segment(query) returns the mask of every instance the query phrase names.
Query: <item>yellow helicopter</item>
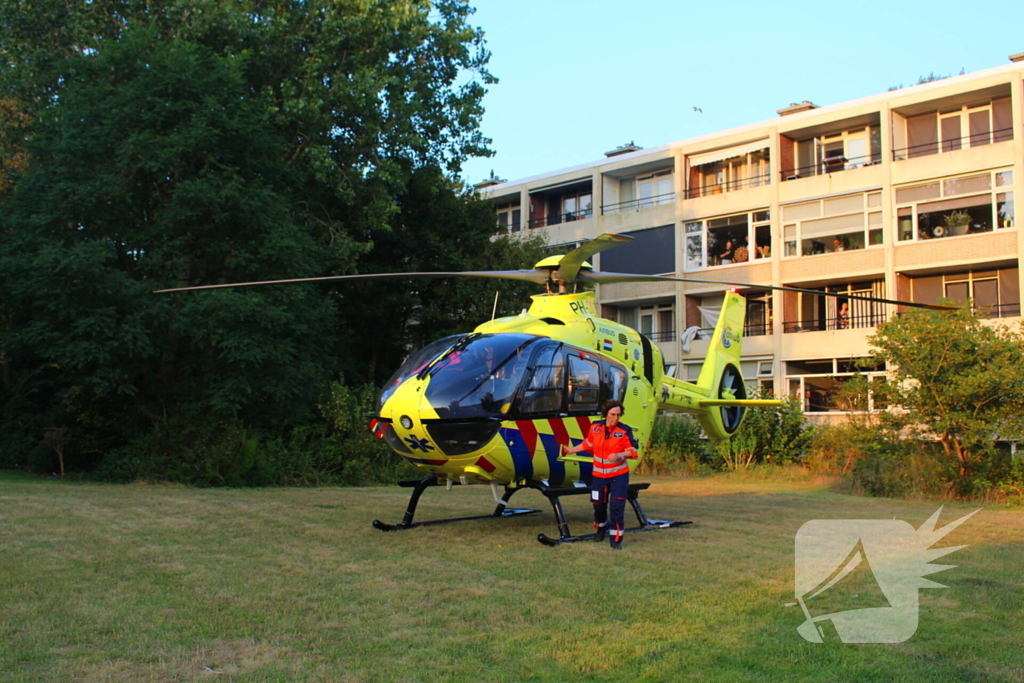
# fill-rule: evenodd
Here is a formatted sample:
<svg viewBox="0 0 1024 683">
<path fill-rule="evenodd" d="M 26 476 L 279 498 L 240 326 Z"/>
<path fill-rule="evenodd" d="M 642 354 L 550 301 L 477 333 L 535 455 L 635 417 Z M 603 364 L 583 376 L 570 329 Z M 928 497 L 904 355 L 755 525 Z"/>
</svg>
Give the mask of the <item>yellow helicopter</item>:
<svg viewBox="0 0 1024 683">
<path fill-rule="evenodd" d="M 534 295 L 529 309 L 519 315 L 482 323 L 471 333 L 443 338 L 410 355 L 380 392 L 369 427 L 400 456 L 426 473 L 423 479 L 399 483 L 414 489 L 402 521 L 393 525 L 374 520 L 374 527 L 386 531 L 458 521 L 530 514 L 537 510 L 508 508 L 511 495 L 523 489 L 539 490 L 551 502 L 559 528 L 558 539 L 539 534 L 538 541 L 550 545 L 587 539 L 593 535 L 572 536 L 559 498 L 588 492 L 592 458 L 562 455 L 562 447 L 580 444 L 605 400 L 618 399 L 640 445 L 638 459 L 629 462 L 633 470 L 641 461 L 659 409 L 693 414 L 711 440 L 727 439 L 739 428 L 748 405 L 779 405 L 779 400 L 748 400 L 740 366 L 746 301 L 736 292 L 728 290 L 697 382 L 693 383 L 666 376 L 659 347 L 634 329 L 598 316 L 594 291 L 578 291 L 582 284 L 636 281 L 679 281 L 734 285 L 738 283 L 594 271 L 587 258 L 633 238 L 606 233 L 566 254 L 541 260 L 532 270 L 352 275 L 181 288 L 162 292 L 294 282 L 409 277 L 484 277 L 535 281 L 545 285 L 546 293 Z M 417 522 L 413 520 L 421 494 L 433 486 L 489 484 L 497 504 L 492 514 Z M 631 484 L 628 499 L 640 525 L 630 531 L 682 526 L 690 522 L 648 519 L 637 498 L 648 483 Z M 843 295 L 880 302 L 934 308 L 939 306 Z M 770 287 L 794 291 L 808 291 L 787 287 Z"/>
</svg>

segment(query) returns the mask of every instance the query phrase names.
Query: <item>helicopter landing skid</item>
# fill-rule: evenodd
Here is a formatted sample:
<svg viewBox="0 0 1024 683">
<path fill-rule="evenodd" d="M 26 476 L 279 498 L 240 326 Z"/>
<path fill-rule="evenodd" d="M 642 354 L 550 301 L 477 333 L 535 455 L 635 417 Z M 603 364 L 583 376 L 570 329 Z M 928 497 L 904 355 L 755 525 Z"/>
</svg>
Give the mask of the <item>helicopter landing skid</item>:
<svg viewBox="0 0 1024 683">
<path fill-rule="evenodd" d="M 558 525 L 560 538 L 552 538 L 543 533 L 538 535 L 538 541 L 545 545 L 552 547 L 562 544 L 596 539 L 596 534 L 589 534 L 573 536 L 570 531 L 560 500 L 561 496 L 589 493 L 589 487 L 552 488 L 541 485 L 534 486 L 543 493 L 552 504 Z M 628 532 L 643 531 L 678 527 L 692 524 L 692 521 L 675 521 L 652 519 L 648 518 L 638 500 L 639 492 L 648 488 L 650 483 L 629 484 L 627 499 L 636 515 L 639 526 L 625 529 Z"/>
<path fill-rule="evenodd" d="M 413 492 L 402 521 L 396 524 L 388 524 L 374 519 L 372 525 L 377 529 L 383 531 L 391 531 L 408 529 L 413 527 L 435 525 L 447 523 L 496 518 L 502 518 L 539 513 L 540 510 L 508 508 L 507 505 L 512 495 L 519 489 L 506 487 L 504 494 L 492 514 L 456 518 L 452 518 L 415 522 L 413 520 L 419 499 L 427 488 L 442 485 L 435 476 L 431 476 L 420 480 L 408 480 L 399 482 L 399 486 L 414 488 Z"/>
</svg>

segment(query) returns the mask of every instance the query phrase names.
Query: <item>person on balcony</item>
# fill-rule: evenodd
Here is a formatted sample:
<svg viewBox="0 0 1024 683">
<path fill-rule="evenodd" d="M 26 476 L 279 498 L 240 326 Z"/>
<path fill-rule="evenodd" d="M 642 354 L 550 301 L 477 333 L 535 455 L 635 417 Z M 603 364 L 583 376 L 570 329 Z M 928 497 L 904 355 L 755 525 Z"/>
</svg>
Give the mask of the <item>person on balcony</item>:
<svg viewBox="0 0 1024 683">
<path fill-rule="evenodd" d="M 732 239 L 727 239 L 725 245 L 724 250 L 719 254 L 720 264 L 732 264 L 735 255 L 734 250 L 734 245 Z"/>
</svg>

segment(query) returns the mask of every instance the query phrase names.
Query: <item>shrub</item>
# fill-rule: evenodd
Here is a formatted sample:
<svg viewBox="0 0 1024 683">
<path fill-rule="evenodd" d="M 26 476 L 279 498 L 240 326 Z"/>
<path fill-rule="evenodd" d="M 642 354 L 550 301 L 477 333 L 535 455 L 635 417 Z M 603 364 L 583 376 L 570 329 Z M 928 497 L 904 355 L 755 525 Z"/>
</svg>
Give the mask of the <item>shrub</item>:
<svg viewBox="0 0 1024 683">
<path fill-rule="evenodd" d="M 352 389 L 337 381 L 332 385 L 328 401 L 321 406 L 321 411 L 333 431 L 331 442 L 333 455 L 340 465 L 337 475 L 340 483 L 355 485 L 375 483 L 393 483 L 399 479 L 420 477 L 419 471 L 392 451 L 383 440 L 376 437 L 368 428 L 369 417 L 375 410 L 377 388 L 368 384 Z"/>
<path fill-rule="evenodd" d="M 653 426 L 649 446 L 646 451 L 645 458 L 637 470 L 638 474 L 669 474 L 694 475 L 710 469 L 710 455 L 707 449 L 708 442 L 703 436 L 702 429 L 693 417 L 685 414 L 659 413 Z"/>
<path fill-rule="evenodd" d="M 717 443 L 715 451 L 729 469 L 747 469 L 753 464 L 784 464 L 792 462 L 800 456 L 813 434 L 813 430 L 806 426 L 800 402 L 793 398 L 787 398 L 778 406 L 754 406 L 747 408 L 743 423 L 731 439 Z M 759 391 L 754 398 L 768 398 L 764 391 Z"/>
</svg>

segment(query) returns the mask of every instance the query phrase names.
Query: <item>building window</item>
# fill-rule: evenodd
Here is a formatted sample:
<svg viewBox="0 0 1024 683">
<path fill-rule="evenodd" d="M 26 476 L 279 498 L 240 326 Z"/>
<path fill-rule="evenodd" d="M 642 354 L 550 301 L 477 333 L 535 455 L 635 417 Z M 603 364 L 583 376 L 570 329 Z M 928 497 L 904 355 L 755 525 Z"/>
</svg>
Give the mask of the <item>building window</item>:
<svg viewBox="0 0 1024 683">
<path fill-rule="evenodd" d="M 697 328 L 694 339 L 710 339 L 715 329 L 724 299 L 724 294 L 719 293 L 700 296 L 690 294 L 686 298 L 685 329 Z M 744 337 L 763 336 L 773 334 L 773 298 L 771 292 L 766 290 L 747 290 L 739 292 L 746 300 L 746 317 L 743 332 Z"/>
<path fill-rule="evenodd" d="M 898 237 L 901 242 L 920 241 L 971 234 L 990 232 L 997 228 L 1010 228 L 1015 226 L 1012 171 L 995 171 L 896 188 Z"/>
<path fill-rule="evenodd" d="M 606 215 L 629 211 L 634 211 L 656 206 L 671 204 L 675 201 L 674 179 L 673 168 L 667 168 L 637 176 L 620 179 L 605 177 L 605 198 L 615 203 L 601 205 L 602 213 Z"/>
<path fill-rule="evenodd" d="M 763 336 L 773 334 L 773 297 L 771 292 L 767 291 L 761 292 L 744 292 L 743 295 L 746 299 L 746 316 L 744 330 L 744 337 Z"/>
<path fill-rule="evenodd" d="M 691 160 L 690 182 L 686 194 L 687 199 L 718 194 L 769 184 L 771 175 L 769 151 L 766 147 L 753 151 L 744 151 L 733 156 L 716 159 L 709 159 L 704 163 L 700 163 L 704 155 L 695 155 Z"/>
<path fill-rule="evenodd" d="M 782 169 L 783 180 L 789 180 L 826 174 L 878 164 L 881 160 L 881 131 L 878 124 L 819 136 L 805 140 L 795 141 L 795 167 Z"/>
<path fill-rule="evenodd" d="M 530 193 L 530 213 L 529 228 L 535 228 L 559 224 L 588 218 L 593 215 L 592 196 L 592 183 L 589 179 L 557 186 L 535 190 Z"/>
<path fill-rule="evenodd" d="M 675 309 L 672 301 L 667 303 L 646 305 L 638 307 L 616 308 L 618 322 L 636 330 L 653 341 L 660 342 L 670 342 L 676 339 L 675 324 Z"/>
<path fill-rule="evenodd" d="M 757 211 L 701 221 L 687 222 L 684 227 L 686 256 L 685 261 L 687 270 L 698 270 L 705 267 L 745 263 L 754 260 L 771 258 L 771 244 L 770 212 L 766 210 Z"/>
<path fill-rule="evenodd" d="M 938 303 L 944 298 L 960 304 L 971 302 L 979 313 L 993 317 L 1014 317 L 1020 315 L 1020 298 L 1018 274 L 1018 267 L 976 270 L 910 278 L 912 301 L 924 303 Z"/>
<path fill-rule="evenodd" d="M 672 202 L 674 198 L 673 179 L 671 171 L 660 171 L 660 172 L 636 178 L 636 189 L 638 205 L 640 209 Z"/>
<path fill-rule="evenodd" d="M 497 221 L 499 226 L 506 231 L 518 232 L 521 228 L 521 209 L 519 204 L 496 207 Z"/>
<path fill-rule="evenodd" d="M 842 394 L 843 385 L 859 372 L 868 379 L 870 388 L 872 382 L 885 380 L 885 366 L 883 362 L 868 369 L 861 369 L 856 358 L 791 361 L 786 362 L 786 378 L 789 396 L 800 397 L 805 413 L 835 412 L 851 412 L 855 408 Z M 881 409 L 880 405 L 876 407 L 872 393 L 869 389 L 868 410 Z"/>
<path fill-rule="evenodd" d="M 909 117 L 905 121 L 907 147 L 894 150 L 894 160 L 902 160 L 982 146 L 1012 140 L 1013 136 L 1011 98 L 1000 98 L 981 105 L 959 106 Z"/>
<path fill-rule="evenodd" d="M 783 222 L 784 255 L 788 257 L 807 256 L 848 251 L 881 245 L 883 241 L 881 202 L 881 192 L 873 192 L 838 196 L 783 206 L 782 212 Z"/>
<path fill-rule="evenodd" d="M 575 195 L 566 195 L 561 197 L 561 210 L 562 218 L 566 221 L 572 221 L 590 217 L 592 214 L 592 196 L 589 192 Z"/>
</svg>

